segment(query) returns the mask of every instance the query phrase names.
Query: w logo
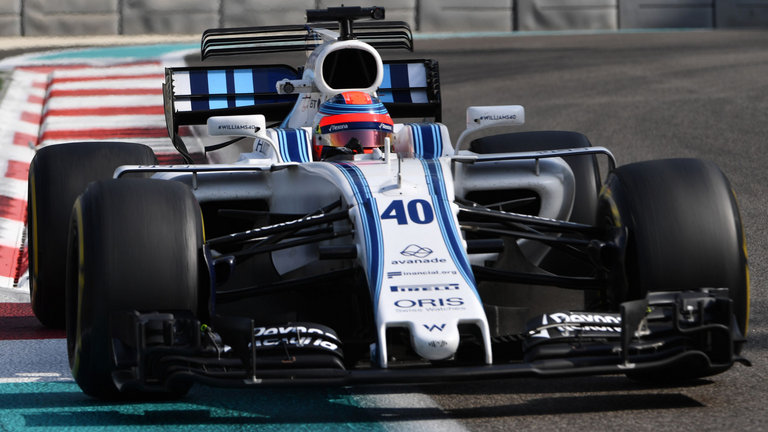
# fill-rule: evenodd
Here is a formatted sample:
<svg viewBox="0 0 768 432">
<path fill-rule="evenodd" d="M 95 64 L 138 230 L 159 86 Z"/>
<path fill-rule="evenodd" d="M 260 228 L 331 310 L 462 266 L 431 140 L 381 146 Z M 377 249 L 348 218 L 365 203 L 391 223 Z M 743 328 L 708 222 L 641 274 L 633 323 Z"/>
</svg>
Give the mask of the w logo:
<svg viewBox="0 0 768 432">
<path fill-rule="evenodd" d="M 444 329 L 446 325 L 447 324 L 443 324 L 437 325 L 436 324 L 430 325 L 424 324 L 423 326 L 429 331 L 431 332 L 435 330 L 442 332 Z"/>
</svg>

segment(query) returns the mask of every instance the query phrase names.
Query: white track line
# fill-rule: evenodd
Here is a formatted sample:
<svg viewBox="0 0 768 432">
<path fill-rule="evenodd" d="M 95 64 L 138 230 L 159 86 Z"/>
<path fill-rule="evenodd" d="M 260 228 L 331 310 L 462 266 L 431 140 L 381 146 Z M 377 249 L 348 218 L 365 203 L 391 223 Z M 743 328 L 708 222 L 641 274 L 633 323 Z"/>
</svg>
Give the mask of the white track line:
<svg viewBox="0 0 768 432">
<path fill-rule="evenodd" d="M 0 340 L 0 383 L 45 382 L 73 382 L 67 358 L 66 339 L 36 339 L 34 340 Z"/>
<path fill-rule="evenodd" d="M 354 399 L 360 407 L 381 410 L 390 409 L 394 410 L 421 409 L 433 410 L 442 412 L 442 408 L 428 395 L 417 393 L 392 393 L 390 394 L 354 395 Z M 385 417 L 377 419 L 386 430 L 401 432 L 467 432 L 467 428 L 457 421 L 452 419 L 406 420 L 399 421 L 396 417 L 390 422 Z"/>
</svg>

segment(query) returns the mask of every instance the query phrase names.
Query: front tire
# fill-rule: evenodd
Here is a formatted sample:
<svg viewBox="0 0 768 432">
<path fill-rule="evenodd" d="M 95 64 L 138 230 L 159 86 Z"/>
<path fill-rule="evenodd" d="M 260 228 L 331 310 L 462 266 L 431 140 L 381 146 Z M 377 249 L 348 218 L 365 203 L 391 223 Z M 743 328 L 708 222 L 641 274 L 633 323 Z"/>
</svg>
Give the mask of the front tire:
<svg viewBox="0 0 768 432">
<path fill-rule="evenodd" d="M 190 190 L 178 182 L 144 179 L 123 179 L 92 183 L 74 205 L 70 229 L 67 281 L 67 343 L 70 366 L 75 380 L 85 393 L 99 398 L 112 398 L 120 395 L 111 377 L 115 367 L 109 318 L 122 311 L 198 311 L 200 250 L 203 240 L 202 225 L 199 206 Z M 176 394 L 186 393 L 185 388 Z"/>
<path fill-rule="evenodd" d="M 749 276 L 745 236 L 735 196 L 728 180 L 715 164 L 695 159 L 671 159 L 634 163 L 619 167 L 608 176 L 601 197 L 600 218 L 610 225 L 627 227 L 628 238 L 625 262 L 626 286 L 618 289 L 614 294 L 616 303 L 643 298 L 650 292 L 695 290 L 701 288 L 728 288 L 738 329 L 742 335 L 746 336 L 749 314 Z M 698 376 L 697 371 L 690 370 L 685 372 L 688 378 Z M 736 341 L 735 352 L 739 352 L 744 341 Z"/>
<path fill-rule="evenodd" d="M 68 226 L 73 203 L 91 181 L 111 179 L 118 165 L 154 165 L 158 162 L 151 149 L 142 144 L 114 142 L 82 142 L 47 146 L 37 152 L 30 166 L 28 181 L 28 206 L 27 219 L 30 284 L 30 300 L 33 311 L 40 322 L 47 327 L 60 328 L 64 326 L 65 319 L 64 300 Z"/>
</svg>

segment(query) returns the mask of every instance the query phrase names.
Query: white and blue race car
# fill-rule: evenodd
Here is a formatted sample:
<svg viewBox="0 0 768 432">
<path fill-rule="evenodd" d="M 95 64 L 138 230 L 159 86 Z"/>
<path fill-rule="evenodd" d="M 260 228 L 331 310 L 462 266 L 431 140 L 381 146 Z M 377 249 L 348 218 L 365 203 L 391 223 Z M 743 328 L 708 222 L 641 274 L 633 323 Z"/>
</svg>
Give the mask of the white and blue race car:
<svg viewBox="0 0 768 432">
<path fill-rule="evenodd" d="M 169 135 L 187 165 L 159 166 L 151 149 L 135 143 L 72 143 L 41 148 L 30 167 L 28 224 L 33 310 L 45 325 L 65 326 L 72 374 L 84 392 L 100 398 L 158 392 L 183 395 L 194 382 L 212 385 L 256 387 L 286 384 L 357 384 L 620 373 L 639 379 L 694 378 L 721 373 L 740 361 L 748 323 L 749 278 L 745 240 L 736 201 L 728 180 L 714 164 L 694 159 L 657 160 L 616 167 L 613 155 L 578 133 L 558 131 L 514 132 L 525 120 L 522 106 L 468 107 L 466 128 L 454 142 L 442 123 L 438 62 L 431 60 L 383 60 L 378 49 L 413 49 L 412 35 L 406 23 L 383 21 L 383 8 L 342 7 L 307 11 L 307 25 L 207 30 L 202 37 L 202 57 L 308 51 L 306 66 L 298 69 L 283 64 L 166 68 L 165 111 Z"/>
</svg>

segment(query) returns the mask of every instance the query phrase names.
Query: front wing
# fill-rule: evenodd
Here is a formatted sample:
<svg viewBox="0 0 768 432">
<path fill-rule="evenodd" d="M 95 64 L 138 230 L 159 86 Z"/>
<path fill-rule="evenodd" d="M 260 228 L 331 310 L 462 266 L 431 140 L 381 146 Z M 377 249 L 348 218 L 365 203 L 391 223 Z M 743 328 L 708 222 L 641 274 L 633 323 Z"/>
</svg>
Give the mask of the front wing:
<svg viewBox="0 0 768 432">
<path fill-rule="evenodd" d="M 694 292 L 669 292 L 651 293 L 645 299 L 621 303 L 620 313 L 561 312 L 548 314 L 531 322 L 526 333 L 493 338 L 494 364 L 458 359 L 436 362 L 389 363 L 386 369 L 369 362 L 346 363 L 343 354 L 343 344 L 329 328 L 309 323 L 294 323 L 286 326 L 260 327 L 249 319 L 225 318 L 209 326 L 186 314 L 129 312 L 113 317 L 113 343 L 117 368 L 112 377 L 120 390 L 166 391 L 195 382 L 216 386 L 247 387 L 290 385 L 347 385 L 381 383 L 420 383 L 536 376 L 565 376 L 633 373 L 637 376 L 691 378 L 721 373 L 737 362 L 750 364 L 736 352 L 744 341 L 732 319 L 731 302 L 725 289 L 704 289 Z M 697 376 L 686 376 L 686 371 L 697 371 Z"/>
</svg>

